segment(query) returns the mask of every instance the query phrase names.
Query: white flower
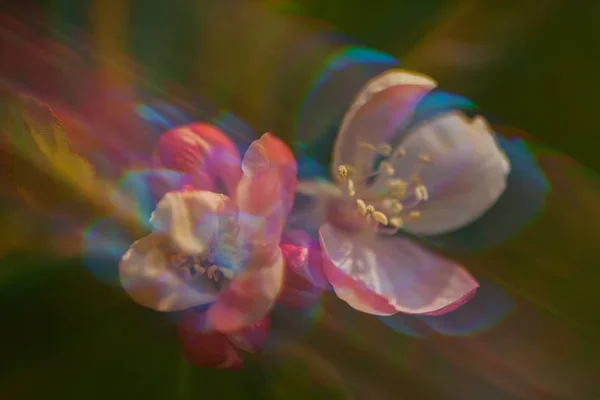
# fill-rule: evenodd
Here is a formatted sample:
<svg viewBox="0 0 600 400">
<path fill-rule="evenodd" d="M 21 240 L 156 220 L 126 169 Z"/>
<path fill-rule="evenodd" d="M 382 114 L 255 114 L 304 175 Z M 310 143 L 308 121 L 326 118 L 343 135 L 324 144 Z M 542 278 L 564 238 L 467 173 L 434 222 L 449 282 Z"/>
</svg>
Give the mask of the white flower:
<svg viewBox="0 0 600 400">
<path fill-rule="evenodd" d="M 433 235 L 460 229 L 479 217 L 491 207 L 505 190 L 509 164 L 485 120 L 479 117 L 471 120 L 458 112 L 445 113 L 404 132 L 419 100 L 437 85 L 430 78 L 402 70 L 394 70 L 378 76 L 364 87 L 344 118 L 333 150 L 333 170 L 335 185 L 318 182 L 300 182 L 298 191 L 316 196 L 320 200 L 315 211 L 323 220 L 319 230 L 324 259 L 324 271 L 338 296 L 356 309 L 375 314 L 390 315 L 399 312 L 418 314 L 440 314 L 454 309 L 474 295 L 478 284 L 460 265 L 436 255 L 403 237 L 395 234 L 400 230 L 419 235 Z"/>
</svg>

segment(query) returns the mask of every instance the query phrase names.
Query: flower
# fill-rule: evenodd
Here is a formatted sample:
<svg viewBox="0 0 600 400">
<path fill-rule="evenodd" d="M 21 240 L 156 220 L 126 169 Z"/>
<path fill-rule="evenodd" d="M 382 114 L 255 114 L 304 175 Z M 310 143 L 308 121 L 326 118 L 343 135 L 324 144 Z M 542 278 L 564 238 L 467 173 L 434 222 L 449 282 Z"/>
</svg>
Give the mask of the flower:
<svg viewBox="0 0 600 400">
<path fill-rule="evenodd" d="M 439 315 L 453 310 L 475 295 L 478 283 L 466 270 L 456 263 L 436 255 L 406 238 L 403 233 L 415 235 L 433 235 L 457 230 L 478 218 L 492 206 L 504 191 L 510 167 L 507 158 L 498 146 L 485 120 L 479 116 L 471 120 L 456 111 L 447 112 L 408 129 L 416 104 L 437 85 L 431 78 L 403 70 L 392 70 L 373 79 L 360 92 L 343 119 L 333 151 L 333 169 L 335 184 L 324 182 L 299 182 L 299 192 L 315 196 L 319 200 L 313 213 L 320 221 L 319 234 L 323 255 L 323 271 L 338 296 L 354 308 L 371 314 L 388 315 L 399 313 Z"/>
<path fill-rule="evenodd" d="M 121 260 L 119 270 L 122 285 L 131 297 L 141 305 L 160 311 L 180 311 L 199 306 L 207 307 L 206 320 L 211 329 L 226 333 L 234 332 L 257 321 L 268 313 L 281 289 L 284 276 L 284 261 L 279 243 L 287 215 L 291 209 L 296 183 L 296 163 L 289 149 L 280 141 L 268 133 L 250 145 L 241 163 L 241 176 L 233 191 L 227 195 L 204 190 L 189 190 L 168 192 L 158 203 L 150 220 L 153 230 L 151 234 L 133 243 Z"/>
</svg>

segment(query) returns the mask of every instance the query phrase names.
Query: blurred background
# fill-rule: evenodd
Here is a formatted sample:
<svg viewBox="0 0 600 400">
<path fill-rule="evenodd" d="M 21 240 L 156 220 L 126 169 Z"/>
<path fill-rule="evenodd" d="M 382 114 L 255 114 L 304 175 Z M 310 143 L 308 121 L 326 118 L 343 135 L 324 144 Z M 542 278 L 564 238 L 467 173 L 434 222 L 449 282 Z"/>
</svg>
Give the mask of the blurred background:
<svg viewBox="0 0 600 400">
<path fill-rule="evenodd" d="M 422 318 L 403 316 L 383 319 L 357 313 L 329 295 L 311 312 L 283 312 L 274 318 L 274 337 L 263 355 L 250 357 L 240 372 L 192 368 L 181 357 L 172 318 L 137 307 L 119 288 L 98 279 L 70 236 L 61 242 L 55 226 L 83 225 L 80 230 L 92 236 L 100 213 L 75 191 L 52 181 L 32 170 L 25 185 L 36 200 L 27 206 L 13 196 L 16 160 L 2 170 L 2 232 L 0 236 L 0 399 L 189 399 L 193 398 L 264 399 L 587 399 L 600 399 L 600 301 L 597 296 L 600 225 L 597 143 L 600 76 L 600 36 L 594 33 L 600 14 L 600 4 L 582 1 L 550 0 L 491 1 L 447 0 L 398 1 L 334 0 L 261 1 L 243 0 L 86 0 L 8 1 L 0 1 L 0 60 L 3 91 L 31 94 L 49 104 L 64 124 L 73 146 L 109 178 L 119 181 L 123 165 L 141 167 L 150 157 L 156 136 L 169 127 L 195 119 L 216 123 L 243 145 L 262 132 L 272 131 L 294 147 L 317 139 L 335 127 L 354 94 L 370 77 L 397 64 L 436 77 L 442 89 L 472 100 L 495 122 L 501 134 L 524 139 L 546 177 L 550 190 L 537 217 L 507 241 L 486 250 L 454 254 L 484 284 L 472 302 L 447 316 Z M 50 216 L 58 209 L 68 216 L 56 223 Z M 1 163 L 10 158 L 10 145 L 4 143 Z"/>
</svg>

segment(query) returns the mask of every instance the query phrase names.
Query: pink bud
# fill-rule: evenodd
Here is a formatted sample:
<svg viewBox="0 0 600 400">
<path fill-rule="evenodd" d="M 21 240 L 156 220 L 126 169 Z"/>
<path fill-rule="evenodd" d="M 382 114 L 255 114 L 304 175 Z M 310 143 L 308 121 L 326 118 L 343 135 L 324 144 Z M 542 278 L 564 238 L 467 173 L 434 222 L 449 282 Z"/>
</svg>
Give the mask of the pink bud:
<svg viewBox="0 0 600 400">
<path fill-rule="evenodd" d="M 241 176 L 241 161 L 239 153 L 233 142 L 218 128 L 206 123 L 192 123 L 187 125 L 176 127 L 164 133 L 159 139 L 154 156 L 155 163 L 158 167 L 176 170 L 187 174 L 191 177 L 193 186 L 197 189 L 216 191 L 231 195 L 235 192 L 235 188 Z"/>
</svg>

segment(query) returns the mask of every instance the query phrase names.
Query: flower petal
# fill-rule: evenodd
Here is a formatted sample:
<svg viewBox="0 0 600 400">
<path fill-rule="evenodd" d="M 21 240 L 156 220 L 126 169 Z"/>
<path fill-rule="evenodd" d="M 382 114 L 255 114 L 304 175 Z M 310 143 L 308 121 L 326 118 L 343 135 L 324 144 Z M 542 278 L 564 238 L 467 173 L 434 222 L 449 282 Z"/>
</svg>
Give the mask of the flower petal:
<svg viewBox="0 0 600 400">
<path fill-rule="evenodd" d="M 451 311 L 461 304 L 477 290 L 478 284 L 470 274 L 458 264 L 433 254 L 406 239 L 396 237 L 374 238 L 370 241 L 360 236 L 349 236 L 329 225 L 324 225 L 320 231 L 324 262 L 324 272 L 339 297 L 358 310 L 379 315 L 389 315 L 399 312 L 414 314 L 438 314 Z"/>
<path fill-rule="evenodd" d="M 280 247 L 285 260 L 285 276 L 284 285 L 280 294 L 277 300 L 278 304 L 288 308 L 297 309 L 306 309 L 311 308 L 319 302 L 322 290 L 313 283 L 312 273 L 311 269 L 321 270 L 320 249 L 316 249 L 319 254 L 318 266 L 314 256 L 312 260 L 309 259 L 311 253 L 315 253 L 314 249 L 310 249 L 306 246 L 288 243 L 282 243 Z"/>
<path fill-rule="evenodd" d="M 279 247 L 263 246 L 255 246 L 251 251 L 248 262 L 243 271 L 221 292 L 213 306 L 209 309 L 208 316 L 210 326 L 217 330 L 224 332 L 234 332 L 244 327 L 255 323 L 269 312 L 281 290 L 284 276 L 284 260 Z"/>
<path fill-rule="evenodd" d="M 419 102 L 427 93 L 435 88 L 437 83 L 430 78 L 419 74 L 399 69 L 386 72 L 369 81 L 360 92 L 343 119 L 333 151 L 333 169 L 342 164 L 353 164 L 360 170 L 371 169 L 375 158 L 375 153 L 363 154 L 358 153 L 358 143 L 365 142 L 377 145 L 387 143 L 407 125 Z"/>
<path fill-rule="evenodd" d="M 177 250 L 189 255 L 200 254 L 206 251 L 208 243 L 220 230 L 220 225 L 222 221 L 222 215 L 226 209 L 234 209 L 234 204 L 227 196 L 207 191 L 178 191 L 168 193 L 161 199 L 152 215 L 150 222 L 155 230 L 164 234 L 170 238 Z"/>
<path fill-rule="evenodd" d="M 228 334 L 229 341 L 236 347 L 250 353 L 254 353 L 264 347 L 269 337 L 270 329 L 270 316 L 267 314 L 257 322 L 249 326 L 244 327 L 242 330 L 234 333 Z"/>
<path fill-rule="evenodd" d="M 180 324 L 178 330 L 181 349 L 184 356 L 189 363 L 198 367 L 208 367 L 233 370 L 240 369 L 243 365 L 243 361 L 240 353 L 229 340 L 226 334 L 218 332 L 203 332 L 195 330 L 190 330 L 184 325 Z"/>
<path fill-rule="evenodd" d="M 183 272 L 179 273 L 170 267 L 166 256 L 162 249 L 164 245 L 162 238 L 154 233 L 135 242 L 123 256 L 119 265 L 119 276 L 123 287 L 133 300 L 143 306 L 159 311 L 179 311 L 194 306 L 210 302 L 214 299 L 214 293 L 203 293 L 191 287 L 186 281 Z"/>
<path fill-rule="evenodd" d="M 257 237 L 270 243 L 278 243 L 285 222 L 285 218 L 292 208 L 297 179 L 297 165 L 292 153 L 284 143 L 270 134 L 266 133 L 259 139 L 252 143 L 244 156 L 242 165 L 243 176 L 238 187 L 236 200 L 241 214 L 240 222 L 242 230 L 248 238 Z M 245 221 L 252 221 L 255 223 L 245 223 Z M 244 215 L 250 216 L 244 219 Z M 258 217 L 258 224 L 256 218 L 251 217 Z"/>
<path fill-rule="evenodd" d="M 411 174 L 421 168 L 418 176 L 427 189 L 429 199 L 418 206 L 420 217 L 415 220 L 407 220 L 404 227 L 408 232 L 424 235 L 438 234 L 456 230 L 472 222 L 492 207 L 504 191 L 510 169 L 509 161 L 498 145 L 486 121 L 481 117 L 477 117 L 471 121 L 459 112 L 450 112 L 424 123 L 409 134 L 401 144 L 407 154 L 394 165 L 396 171 L 403 179 L 410 179 Z M 423 154 L 429 155 L 431 162 L 426 165 L 419 165 L 419 156 Z"/>
<path fill-rule="evenodd" d="M 280 246 L 286 260 L 286 282 L 292 283 L 296 287 L 300 289 L 315 289 L 326 290 L 330 288 L 322 269 L 322 256 L 319 242 L 317 238 L 300 229 L 287 230 L 282 239 Z"/>
<path fill-rule="evenodd" d="M 206 123 L 191 123 L 168 131 L 160 137 L 154 157 L 161 166 L 183 172 L 197 178 L 198 189 L 213 190 L 232 196 L 242 174 L 240 167 L 241 157 L 233 142 L 218 128 Z"/>
</svg>

